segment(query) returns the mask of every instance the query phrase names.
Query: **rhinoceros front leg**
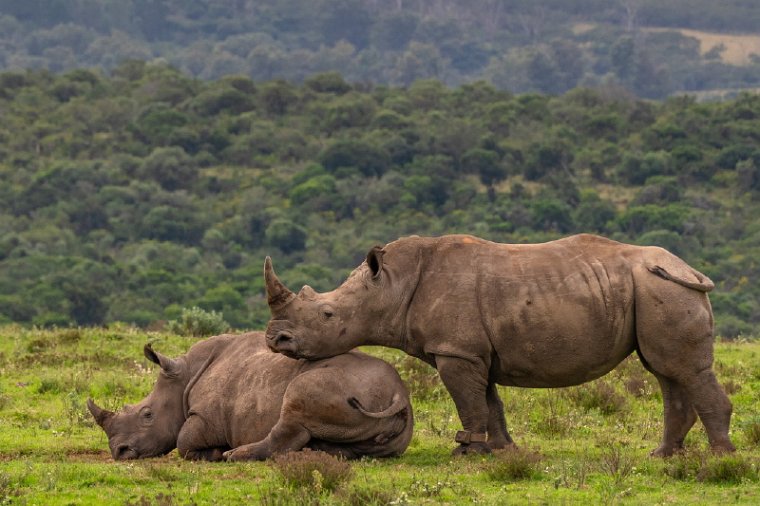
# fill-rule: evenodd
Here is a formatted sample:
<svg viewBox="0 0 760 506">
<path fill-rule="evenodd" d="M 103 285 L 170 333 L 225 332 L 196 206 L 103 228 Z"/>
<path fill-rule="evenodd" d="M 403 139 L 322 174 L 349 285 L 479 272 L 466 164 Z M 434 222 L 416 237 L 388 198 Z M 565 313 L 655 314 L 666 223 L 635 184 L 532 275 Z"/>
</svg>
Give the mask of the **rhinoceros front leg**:
<svg viewBox="0 0 760 506">
<path fill-rule="evenodd" d="M 202 418 L 196 415 L 191 415 L 183 425 L 178 436 L 177 443 L 177 447 L 178 451 L 182 457 L 188 460 L 194 460 L 217 461 L 223 460 L 223 453 L 230 448 L 217 437 L 216 432 L 210 428 Z"/>
<path fill-rule="evenodd" d="M 495 383 L 489 382 L 486 392 L 486 396 L 489 412 L 487 429 L 488 433 L 488 446 L 493 450 L 516 446 L 513 441 L 507 429 L 503 404 L 499 396 Z"/>
<path fill-rule="evenodd" d="M 436 355 L 435 359 L 436 367 L 443 382 L 453 399 L 464 430 L 457 433 L 455 440 L 461 445 L 452 452 L 456 455 L 471 453 L 488 453 L 492 450 L 487 441 L 487 432 L 489 424 L 489 406 L 487 400 L 486 391 L 488 386 L 487 369 L 482 362 L 476 362 L 456 357 Z M 494 424 L 500 424 L 495 419 Z"/>
</svg>

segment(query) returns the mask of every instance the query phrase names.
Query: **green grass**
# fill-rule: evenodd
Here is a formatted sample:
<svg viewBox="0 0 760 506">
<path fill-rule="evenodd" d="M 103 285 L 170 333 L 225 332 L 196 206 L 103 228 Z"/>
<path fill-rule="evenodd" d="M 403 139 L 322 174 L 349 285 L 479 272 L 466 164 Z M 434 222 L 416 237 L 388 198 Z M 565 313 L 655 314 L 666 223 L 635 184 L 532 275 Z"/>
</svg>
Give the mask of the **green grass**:
<svg viewBox="0 0 760 506">
<path fill-rule="evenodd" d="M 732 456 L 715 456 L 706 451 L 707 440 L 699 422 L 688 436 L 686 454 L 664 460 L 650 458 L 647 453 L 658 445 L 662 430 L 662 406 L 656 382 L 633 357 L 598 382 L 567 389 L 501 389 L 510 431 L 521 449 L 520 453 L 452 458 L 453 435 L 460 427 L 452 402 L 433 369 L 392 349 L 367 348 L 395 365 L 412 391 L 416 418 L 415 435 L 407 452 L 398 459 L 354 461 L 334 486 L 326 481 L 333 466 L 322 469 L 315 480 L 287 480 L 274 463 L 200 463 L 183 461 L 176 452 L 161 458 L 117 463 L 111 460 L 105 435 L 93 422 L 84 404 L 89 396 L 110 410 L 140 399 L 151 389 L 158 369 L 141 355 L 144 342 L 152 341 L 156 349 L 172 357 L 185 351 L 196 339 L 146 332 L 126 327 L 43 331 L 12 326 L 0 327 L 0 504 L 200 504 L 244 502 L 274 505 L 297 504 L 705 504 L 760 504 L 760 343 L 717 343 L 715 370 L 734 402 L 732 437 L 739 450 Z"/>
</svg>

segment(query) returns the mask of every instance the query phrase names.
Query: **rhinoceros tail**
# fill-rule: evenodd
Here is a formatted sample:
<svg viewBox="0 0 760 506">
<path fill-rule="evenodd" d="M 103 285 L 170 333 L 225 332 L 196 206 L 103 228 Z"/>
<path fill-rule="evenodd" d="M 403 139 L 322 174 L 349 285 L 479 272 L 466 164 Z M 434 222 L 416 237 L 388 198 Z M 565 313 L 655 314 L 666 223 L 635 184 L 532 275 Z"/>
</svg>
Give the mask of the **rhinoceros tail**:
<svg viewBox="0 0 760 506">
<path fill-rule="evenodd" d="M 662 278 L 676 283 L 685 287 L 703 292 L 710 292 L 714 287 L 714 283 L 706 276 L 693 269 L 690 269 L 691 273 L 697 281 L 690 281 L 679 276 L 673 275 L 664 268 L 658 265 L 654 265 L 652 266 L 647 266 L 647 269 L 654 274 Z"/>
<path fill-rule="evenodd" d="M 349 405 L 358 410 L 365 415 L 372 418 L 385 418 L 395 416 L 409 405 L 402 395 L 395 393 L 390 406 L 382 411 L 376 412 L 369 411 L 365 409 L 357 398 L 353 397 L 349 398 L 348 401 Z"/>
</svg>

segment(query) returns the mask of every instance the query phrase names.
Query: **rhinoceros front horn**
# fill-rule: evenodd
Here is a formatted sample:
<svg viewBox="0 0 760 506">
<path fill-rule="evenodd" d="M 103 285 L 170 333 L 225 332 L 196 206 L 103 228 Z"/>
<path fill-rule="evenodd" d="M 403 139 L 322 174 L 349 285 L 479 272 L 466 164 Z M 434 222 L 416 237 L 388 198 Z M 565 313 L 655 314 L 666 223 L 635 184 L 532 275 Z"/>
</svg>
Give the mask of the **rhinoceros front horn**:
<svg viewBox="0 0 760 506">
<path fill-rule="evenodd" d="M 95 404 L 95 403 L 92 399 L 88 399 L 87 404 L 88 409 L 93 416 L 97 424 L 102 428 L 107 431 L 107 427 L 106 426 L 109 420 L 113 417 L 115 413 L 111 411 L 101 408 Z"/>
<path fill-rule="evenodd" d="M 271 310 L 276 310 L 282 307 L 295 297 L 295 294 L 291 291 L 283 284 L 279 280 L 274 272 L 272 265 L 271 259 L 268 255 L 265 260 L 264 273 L 267 295 L 267 300 Z"/>
</svg>

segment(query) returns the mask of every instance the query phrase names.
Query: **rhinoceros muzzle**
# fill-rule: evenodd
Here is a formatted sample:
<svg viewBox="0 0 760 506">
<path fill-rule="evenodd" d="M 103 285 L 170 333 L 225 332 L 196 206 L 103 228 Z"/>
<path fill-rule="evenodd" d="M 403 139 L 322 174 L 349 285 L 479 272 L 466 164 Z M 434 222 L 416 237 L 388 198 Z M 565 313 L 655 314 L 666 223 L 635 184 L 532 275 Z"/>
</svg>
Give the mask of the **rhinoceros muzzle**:
<svg viewBox="0 0 760 506">
<path fill-rule="evenodd" d="M 294 335 L 290 332 L 285 330 L 275 331 L 272 335 L 267 334 L 267 343 L 270 349 L 274 351 L 285 355 L 292 358 L 297 358 L 298 344 Z"/>
<path fill-rule="evenodd" d="M 137 459 L 141 456 L 133 449 L 127 445 L 120 445 L 113 449 L 112 455 L 115 460 L 130 460 Z"/>
</svg>

